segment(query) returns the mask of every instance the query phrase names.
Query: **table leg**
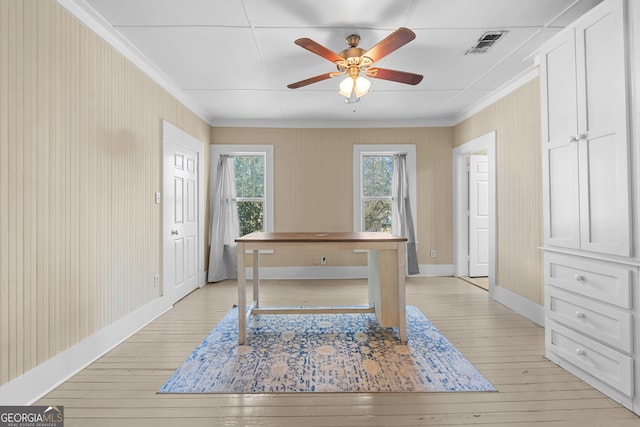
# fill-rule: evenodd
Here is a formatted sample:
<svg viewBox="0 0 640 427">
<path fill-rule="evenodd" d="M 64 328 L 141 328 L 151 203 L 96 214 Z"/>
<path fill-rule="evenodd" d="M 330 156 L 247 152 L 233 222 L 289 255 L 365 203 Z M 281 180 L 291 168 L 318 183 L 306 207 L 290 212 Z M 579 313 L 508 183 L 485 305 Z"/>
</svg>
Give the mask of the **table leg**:
<svg viewBox="0 0 640 427">
<path fill-rule="evenodd" d="M 405 243 L 399 243 L 397 252 L 398 264 L 398 279 L 397 277 L 398 285 L 397 287 L 398 291 L 398 331 L 401 344 L 406 344 L 407 340 L 406 323 L 406 304 L 405 275 L 406 268 L 405 251 Z"/>
<path fill-rule="evenodd" d="M 237 243 L 237 277 L 238 299 L 238 341 L 239 345 L 245 344 L 246 338 L 246 288 L 245 265 L 244 259 L 245 257 L 245 247 L 244 243 Z"/>
<path fill-rule="evenodd" d="M 255 307 L 260 307 L 259 300 L 259 267 L 260 263 L 259 250 L 254 248 L 253 253 L 253 296 L 252 300 L 255 301 Z"/>
</svg>

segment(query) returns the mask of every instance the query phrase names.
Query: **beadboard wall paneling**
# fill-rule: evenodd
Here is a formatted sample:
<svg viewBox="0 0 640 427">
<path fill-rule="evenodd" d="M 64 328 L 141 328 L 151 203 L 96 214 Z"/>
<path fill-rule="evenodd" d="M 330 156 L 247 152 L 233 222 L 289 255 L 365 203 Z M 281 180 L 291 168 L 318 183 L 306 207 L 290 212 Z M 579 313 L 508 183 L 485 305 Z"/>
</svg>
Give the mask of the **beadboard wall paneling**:
<svg viewBox="0 0 640 427">
<path fill-rule="evenodd" d="M 154 203 L 153 193 L 161 190 L 162 120 L 166 119 L 208 145 L 211 128 L 52 0 L 0 0 L 0 384 L 4 384 L 158 297 L 158 288 L 154 288 L 153 276 L 161 271 L 161 207 Z M 209 159 L 205 157 L 203 166 L 208 170 Z"/>
<path fill-rule="evenodd" d="M 215 144 L 272 144 L 274 148 L 274 178 L 275 230 L 280 231 L 353 231 L 353 146 L 359 144 L 416 144 L 417 168 L 417 214 L 416 223 L 418 246 L 418 260 L 420 264 L 452 264 L 452 128 L 347 129 L 284 129 L 262 128 L 214 128 L 211 132 L 211 141 Z M 331 254 L 302 251 L 297 253 L 284 253 L 262 256 L 262 263 L 267 266 L 289 265 L 298 266 L 319 265 L 322 254 L 327 257 L 327 265 L 366 265 L 366 255 L 348 252 Z M 431 249 L 436 249 L 438 257 L 432 259 L 429 254 Z"/>
<path fill-rule="evenodd" d="M 539 79 L 535 78 L 516 90 L 453 128 L 453 139 L 454 147 L 460 145 L 495 129 L 497 134 L 496 153 L 497 241 L 496 280 L 497 284 L 540 305 L 543 305 L 543 270 L 542 253 L 538 248 L 543 245 L 541 149 L 540 102 Z"/>
</svg>

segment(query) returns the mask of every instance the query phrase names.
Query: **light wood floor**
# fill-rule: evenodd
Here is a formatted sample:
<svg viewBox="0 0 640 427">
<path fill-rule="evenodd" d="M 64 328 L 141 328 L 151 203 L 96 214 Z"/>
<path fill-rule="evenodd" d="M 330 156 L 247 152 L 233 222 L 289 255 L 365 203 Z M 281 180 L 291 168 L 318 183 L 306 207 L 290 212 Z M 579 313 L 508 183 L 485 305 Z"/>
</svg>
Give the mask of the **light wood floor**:
<svg viewBox="0 0 640 427">
<path fill-rule="evenodd" d="M 417 306 L 497 388 L 498 392 L 448 393 L 299 394 L 185 395 L 158 395 L 156 391 L 217 323 L 237 300 L 234 280 L 208 285 L 185 298 L 171 310 L 39 401 L 39 405 L 65 405 L 65 426 L 279 426 L 420 426 L 457 425 L 640 426 L 640 418 L 544 358 L 544 333 L 543 329 L 499 304 L 488 300 L 487 292 L 459 279 L 451 278 L 410 278 L 407 284 L 407 303 Z M 366 283 L 362 281 L 315 281 L 303 282 L 274 281 L 263 283 L 261 299 L 265 305 L 314 304 L 366 304 Z"/>
<path fill-rule="evenodd" d="M 461 279 L 474 285 L 488 291 L 489 289 L 488 277 L 461 277 Z"/>
</svg>

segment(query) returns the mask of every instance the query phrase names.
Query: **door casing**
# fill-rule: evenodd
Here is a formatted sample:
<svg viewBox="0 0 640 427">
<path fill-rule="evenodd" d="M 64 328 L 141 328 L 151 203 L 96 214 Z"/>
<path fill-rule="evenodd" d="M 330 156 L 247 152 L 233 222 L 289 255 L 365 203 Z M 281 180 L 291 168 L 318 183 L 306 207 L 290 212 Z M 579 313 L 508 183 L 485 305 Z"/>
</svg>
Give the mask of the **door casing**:
<svg viewBox="0 0 640 427">
<path fill-rule="evenodd" d="M 489 260 L 489 296 L 491 297 L 495 286 L 496 260 L 496 175 L 496 132 L 492 131 L 454 148 L 452 152 L 453 168 L 453 179 L 454 247 L 454 254 L 455 276 L 464 277 L 469 275 L 468 256 L 468 218 L 467 214 L 468 198 L 467 157 L 471 154 L 479 151 L 486 150 L 489 162 L 489 230 L 488 234 L 489 246 L 488 256 Z"/>
</svg>

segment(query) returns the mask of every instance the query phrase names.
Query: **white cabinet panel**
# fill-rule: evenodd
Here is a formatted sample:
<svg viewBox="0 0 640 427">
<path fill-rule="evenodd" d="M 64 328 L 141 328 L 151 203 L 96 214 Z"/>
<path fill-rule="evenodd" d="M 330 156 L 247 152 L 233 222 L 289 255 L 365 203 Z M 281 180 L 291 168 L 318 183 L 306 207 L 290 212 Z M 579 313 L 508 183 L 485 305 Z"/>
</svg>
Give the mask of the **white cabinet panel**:
<svg viewBox="0 0 640 427">
<path fill-rule="evenodd" d="M 590 15 L 579 21 L 575 28 L 576 42 L 578 121 L 580 180 L 581 248 L 590 251 L 625 256 L 631 256 L 631 238 L 630 191 L 627 117 L 628 111 L 626 79 L 624 5 L 622 1 L 610 2 L 600 13 Z"/>
<path fill-rule="evenodd" d="M 595 338 L 628 353 L 633 352 L 632 327 L 632 316 L 628 311 L 617 308 L 565 292 L 548 285 L 545 291 L 547 314 L 549 318 L 566 325 L 584 334 Z"/>
<path fill-rule="evenodd" d="M 596 138 L 591 138 L 580 142 L 580 164 L 586 166 L 580 168 L 580 184 L 581 248 L 588 251 L 626 256 L 631 255 L 631 228 L 630 197 L 627 142 L 618 134 L 610 134 Z"/>
<path fill-rule="evenodd" d="M 631 299 L 633 282 L 632 278 L 635 267 L 628 266 L 563 254 L 552 253 L 546 252 L 545 257 L 545 283 L 559 288 L 628 309 L 632 307 Z"/>
<path fill-rule="evenodd" d="M 634 390 L 633 368 L 634 364 L 632 358 L 586 337 L 551 321 L 546 330 L 546 344 L 547 348 L 587 373 L 603 381 L 628 396 L 633 396 Z"/>
<path fill-rule="evenodd" d="M 542 111 L 544 212 L 546 245 L 584 250 L 599 253 L 623 256 L 631 256 L 631 217 L 626 69 L 624 3 L 620 0 L 603 2 L 596 12 L 589 14 L 574 26 L 567 28 L 543 47 L 540 54 Z"/>
<path fill-rule="evenodd" d="M 555 246 L 580 249 L 580 229 L 579 206 L 577 145 L 566 143 L 562 145 L 557 145 L 546 150 L 546 166 L 543 171 L 545 183 L 544 187 L 548 196 L 545 200 L 544 214 L 545 236 L 545 244 Z"/>
<path fill-rule="evenodd" d="M 577 135 L 576 75 L 575 52 L 575 40 L 573 32 L 564 31 L 549 43 L 541 55 L 541 85 L 543 102 L 546 107 L 542 119 L 543 143 L 554 145 L 567 143 L 568 135 Z"/>
</svg>

